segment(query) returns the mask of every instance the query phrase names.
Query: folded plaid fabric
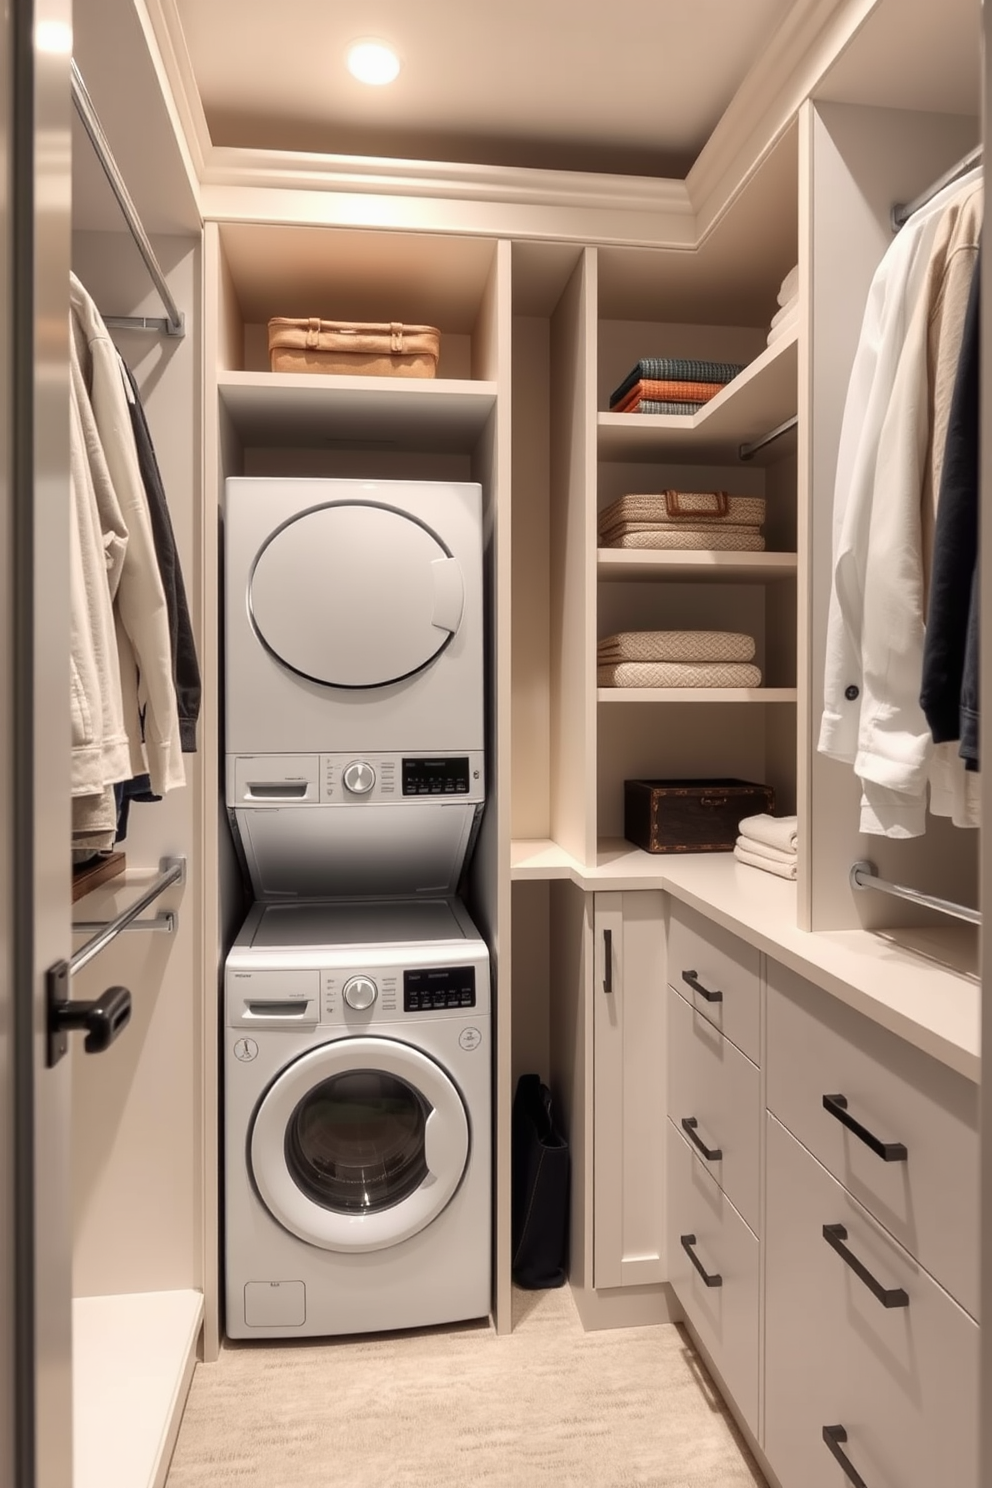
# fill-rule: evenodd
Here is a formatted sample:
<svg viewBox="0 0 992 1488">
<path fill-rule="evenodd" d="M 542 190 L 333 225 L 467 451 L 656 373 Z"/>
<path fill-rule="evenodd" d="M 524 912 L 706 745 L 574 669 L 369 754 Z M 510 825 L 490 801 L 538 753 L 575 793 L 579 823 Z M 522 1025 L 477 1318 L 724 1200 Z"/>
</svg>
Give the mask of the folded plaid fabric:
<svg viewBox="0 0 992 1488">
<path fill-rule="evenodd" d="M 611 410 L 641 378 L 661 380 L 671 379 L 724 384 L 730 381 L 743 370 L 743 364 L 732 364 L 705 360 L 668 358 L 648 358 L 639 360 L 631 372 L 611 395 L 609 402 Z"/>
<path fill-rule="evenodd" d="M 610 411 L 617 413 L 628 411 L 628 407 L 640 399 L 651 399 L 663 401 L 705 403 L 717 395 L 727 384 L 716 382 L 711 383 L 685 380 L 640 379 L 634 386 Z"/>
<path fill-rule="evenodd" d="M 625 408 L 623 412 L 631 414 L 654 415 L 660 414 L 671 415 L 693 415 L 706 404 L 698 402 L 684 402 L 638 399 Z"/>
</svg>

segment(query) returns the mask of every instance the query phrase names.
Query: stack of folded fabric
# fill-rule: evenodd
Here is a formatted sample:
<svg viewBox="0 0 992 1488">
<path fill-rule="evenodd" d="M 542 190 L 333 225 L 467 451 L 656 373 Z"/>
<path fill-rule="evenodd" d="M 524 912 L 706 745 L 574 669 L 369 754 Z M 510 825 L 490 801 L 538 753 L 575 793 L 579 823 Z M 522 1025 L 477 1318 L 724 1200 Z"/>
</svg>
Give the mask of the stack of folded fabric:
<svg viewBox="0 0 992 1488">
<path fill-rule="evenodd" d="M 610 412 L 652 414 L 693 414 L 743 370 L 743 365 L 678 358 L 648 358 L 640 360 L 610 397 Z"/>
<path fill-rule="evenodd" d="M 734 846 L 734 854 L 737 860 L 789 880 L 795 880 L 797 876 L 797 816 L 776 817 L 762 813 L 742 819 L 738 827 L 739 835 Z"/>
<path fill-rule="evenodd" d="M 772 320 L 766 343 L 770 345 L 790 332 L 796 324 L 798 317 L 799 268 L 797 264 L 784 279 L 778 293 L 778 309 Z"/>
<path fill-rule="evenodd" d="M 668 688 L 757 687 L 761 685 L 761 669 L 751 664 L 755 651 L 754 638 L 743 634 L 711 631 L 639 631 L 614 634 L 600 641 L 597 653 L 597 682 L 599 687 L 651 687 Z"/>
<path fill-rule="evenodd" d="M 766 541 L 759 531 L 765 516 L 765 498 L 731 496 L 724 492 L 682 492 L 670 490 L 663 493 L 646 495 L 626 494 L 600 512 L 598 522 L 599 544 L 604 547 L 635 548 L 764 551 Z"/>
</svg>

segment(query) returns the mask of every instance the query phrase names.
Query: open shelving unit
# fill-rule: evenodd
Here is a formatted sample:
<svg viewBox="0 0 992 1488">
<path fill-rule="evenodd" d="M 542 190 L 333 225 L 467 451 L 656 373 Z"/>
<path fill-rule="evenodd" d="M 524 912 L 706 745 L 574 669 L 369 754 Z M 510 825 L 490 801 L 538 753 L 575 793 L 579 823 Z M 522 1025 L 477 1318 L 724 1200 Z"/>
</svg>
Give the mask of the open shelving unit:
<svg viewBox="0 0 992 1488">
<path fill-rule="evenodd" d="M 680 582 L 765 583 L 797 577 L 798 558 L 796 553 L 766 552 L 749 553 L 699 551 L 631 550 L 600 548 L 597 552 L 597 576 L 601 582 L 650 581 L 667 578 Z"/>
<path fill-rule="evenodd" d="M 597 688 L 597 699 L 599 703 L 673 704 L 677 705 L 733 703 L 796 703 L 797 688 L 775 687 L 742 688 L 736 687 L 706 688 L 624 688 Z"/>
</svg>

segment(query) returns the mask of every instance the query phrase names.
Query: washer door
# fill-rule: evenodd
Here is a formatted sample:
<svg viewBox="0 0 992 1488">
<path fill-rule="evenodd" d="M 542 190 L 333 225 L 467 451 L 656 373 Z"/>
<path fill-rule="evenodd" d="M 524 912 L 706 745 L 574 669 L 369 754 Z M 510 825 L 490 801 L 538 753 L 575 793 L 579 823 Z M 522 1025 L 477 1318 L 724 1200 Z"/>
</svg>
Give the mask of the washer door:
<svg viewBox="0 0 992 1488">
<path fill-rule="evenodd" d="M 254 1119 L 249 1146 L 250 1169 L 259 1194 L 277 1222 L 308 1243 L 335 1251 L 372 1251 L 399 1244 L 430 1224 L 444 1209 L 460 1183 L 469 1154 L 469 1125 L 461 1096 L 450 1078 L 432 1059 L 408 1045 L 383 1038 L 341 1038 L 302 1055 L 276 1078 L 261 1100 Z"/>
<path fill-rule="evenodd" d="M 278 527 L 260 550 L 248 581 L 248 608 L 255 630 L 264 646 L 286 667 L 311 681 L 341 688 L 379 688 L 417 673 L 433 661 L 459 629 L 464 603 L 464 587 L 460 566 L 437 535 L 417 519 L 394 508 L 374 502 L 338 502 L 309 509 Z"/>
</svg>

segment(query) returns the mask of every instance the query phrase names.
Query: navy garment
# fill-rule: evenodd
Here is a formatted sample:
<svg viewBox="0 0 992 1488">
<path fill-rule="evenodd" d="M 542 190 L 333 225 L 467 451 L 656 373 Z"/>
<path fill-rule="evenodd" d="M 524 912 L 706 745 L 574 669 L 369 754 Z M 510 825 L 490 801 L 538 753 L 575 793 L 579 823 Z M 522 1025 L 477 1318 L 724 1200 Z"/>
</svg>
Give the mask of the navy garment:
<svg viewBox="0 0 992 1488">
<path fill-rule="evenodd" d="M 196 727 L 201 701 L 201 681 L 183 577 L 163 484 L 149 429 L 134 376 L 122 362 L 133 395 L 129 405 L 142 482 L 147 495 L 156 557 L 165 593 L 172 657 L 173 680 L 176 694 L 182 752 L 196 752 Z"/>
<path fill-rule="evenodd" d="M 129 817 L 130 805 L 132 801 L 147 802 L 159 802 L 162 798 L 152 792 L 150 778 L 146 773 L 128 781 L 115 783 L 114 788 L 117 811 L 117 826 L 115 840 L 115 845 L 126 839 Z"/>
<path fill-rule="evenodd" d="M 921 704 L 936 744 L 962 740 L 960 752 L 973 768 L 978 768 L 978 591 L 980 280 L 980 265 L 977 259 L 964 322 L 961 348 L 950 409 L 934 536 L 934 547 L 923 661 Z"/>
</svg>

